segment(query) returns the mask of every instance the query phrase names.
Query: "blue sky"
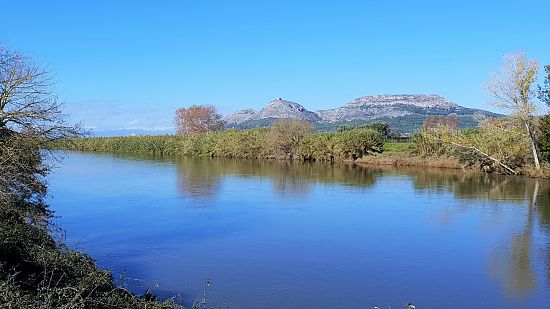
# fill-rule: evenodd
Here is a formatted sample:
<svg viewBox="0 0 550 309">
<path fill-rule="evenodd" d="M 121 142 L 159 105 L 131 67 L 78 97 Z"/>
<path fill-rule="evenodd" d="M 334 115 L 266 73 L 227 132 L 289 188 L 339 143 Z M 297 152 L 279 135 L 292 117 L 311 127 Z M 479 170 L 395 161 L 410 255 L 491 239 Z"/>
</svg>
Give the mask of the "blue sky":
<svg viewBox="0 0 550 309">
<path fill-rule="evenodd" d="M 213 104 L 224 114 L 247 107 L 258 109 L 274 98 L 280 97 L 297 102 L 312 110 L 337 107 L 358 96 L 394 93 L 436 93 L 464 106 L 491 109 L 486 103 L 481 85 L 491 71 L 497 70 L 503 54 L 521 49 L 541 64 L 550 64 L 550 34 L 548 27 L 550 4 L 549 0 L 499 1 L 264 1 L 198 1 L 3 1 L 1 5 L 3 26 L 0 32 L 0 42 L 9 48 L 25 52 L 54 73 L 60 98 L 73 118 L 99 130 L 126 128 L 157 129 L 171 127 L 173 112 L 177 107 L 195 104 Z"/>
</svg>

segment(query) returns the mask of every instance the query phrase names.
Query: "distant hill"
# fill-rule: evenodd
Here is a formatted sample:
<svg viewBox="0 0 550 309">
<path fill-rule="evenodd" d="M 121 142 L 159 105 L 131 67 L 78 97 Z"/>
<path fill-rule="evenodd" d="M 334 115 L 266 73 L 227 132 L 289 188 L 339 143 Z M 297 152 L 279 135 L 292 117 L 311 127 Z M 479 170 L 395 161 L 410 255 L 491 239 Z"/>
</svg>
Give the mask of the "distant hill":
<svg viewBox="0 0 550 309">
<path fill-rule="evenodd" d="M 136 136 L 145 135 L 156 135 L 175 134 L 175 129 L 151 129 L 129 128 L 119 128 L 121 129 L 101 130 L 91 130 L 90 135 L 94 137 L 102 137 L 125 136 L 129 136 L 138 135 Z"/>
<path fill-rule="evenodd" d="M 427 116 L 434 115 L 456 115 L 459 119 L 461 127 L 475 127 L 481 119 L 489 117 L 501 117 L 502 115 L 479 109 L 467 108 L 453 103 L 438 95 L 377 95 L 357 98 L 337 108 L 313 112 L 308 110 L 298 103 L 287 101 L 279 98 L 270 102 L 258 112 L 251 109 L 246 109 L 225 116 L 226 126 L 244 129 L 268 126 L 280 119 L 290 118 L 310 121 L 318 130 L 333 130 L 344 124 L 360 124 L 376 122 L 385 122 L 389 124 L 393 132 L 412 133 L 418 130 Z"/>
</svg>

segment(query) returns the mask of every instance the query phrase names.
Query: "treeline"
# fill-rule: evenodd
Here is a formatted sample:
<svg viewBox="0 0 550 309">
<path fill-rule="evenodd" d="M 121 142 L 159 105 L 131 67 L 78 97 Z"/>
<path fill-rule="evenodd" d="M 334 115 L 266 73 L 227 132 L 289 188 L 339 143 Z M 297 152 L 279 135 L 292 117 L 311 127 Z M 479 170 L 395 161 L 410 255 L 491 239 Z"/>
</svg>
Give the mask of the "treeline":
<svg viewBox="0 0 550 309">
<path fill-rule="evenodd" d="M 270 159 L 284 159 L 314 161 L 334 161 L 353 160 L 374 153 L 382 152 L 386 135 L 389 131 L 388 126 L 381 124 L 364 125 L 357 127 L 343 127 L 337 132 L 314 132 L 310 124 L 302 121 L 288 119 L 279 121 L 269 128 L 262 128 L 243 130 L 232 129 L 187 135 L 137 136 L 110 137 L 74 138 L 59 142 L 54 147 L 60 149 L 100 152 L 130 153 L 163 156 L 188 156 L 211 157 Z"/>
</svg>

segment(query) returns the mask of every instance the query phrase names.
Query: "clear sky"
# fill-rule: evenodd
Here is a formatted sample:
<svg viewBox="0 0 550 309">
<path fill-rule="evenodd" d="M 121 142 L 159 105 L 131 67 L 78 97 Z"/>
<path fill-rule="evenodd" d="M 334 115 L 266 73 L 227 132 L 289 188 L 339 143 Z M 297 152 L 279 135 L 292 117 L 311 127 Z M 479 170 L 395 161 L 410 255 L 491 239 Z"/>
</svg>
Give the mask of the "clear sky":
<svg viewBox="0 0 550 309">
<path fill-rule="evenodd" d="M 59 95 L 74 119 L 84 120 L 85 125 L 101 130 L 134 127 L 153 129 L 173 126 L 171 120 L 176 107 L 197 104 L 213 104 L 224 114 L 247 107 L 258 109 L 277 96 L 297 102 L 312 110 L 332 108 L 363 95 L 408 93 L 441 95 L 460 105 L 488 109 L 481 85 L 490 71 L 498 70 L 503 53 L 522 50 L 541 64 L 550 64 L 550 0 L 484 1 L 366 1 L 302 1 L 298 0 L 254 1 L 25 1 L 1 0 L 0 5 L 3 25 L 0 30 L 0 44 L 25 53 L 55 73 Z"/>
</svg>

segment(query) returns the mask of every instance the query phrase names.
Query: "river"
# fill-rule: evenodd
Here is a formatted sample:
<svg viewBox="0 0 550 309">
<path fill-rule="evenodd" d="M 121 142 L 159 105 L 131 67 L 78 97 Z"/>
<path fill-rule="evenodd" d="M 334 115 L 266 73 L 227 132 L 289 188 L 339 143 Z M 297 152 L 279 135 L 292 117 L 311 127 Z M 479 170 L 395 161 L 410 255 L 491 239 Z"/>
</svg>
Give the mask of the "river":
<svg viewBox="0 0 550 309">
<path fill-rule="evenodd" d="M 550 304 L 550 182 L 520 177 L 486 175 L 444 170 L 369 167 L 270 161 L 186 158 L 175 160 L 69 152 L 49 178 L 49 203 L 57 216 L 55 223 L 65 231 L 68 244 L 89 254 L 102 267 L 112 269 L 119 283 L 140 294 L 148 288 L 161 297 L 176 297 L 188 307 L 205 292 L 210 305 L 223 308 L 398 308 L 411 301 L 419 308 L 542 308 Z M 205 288 L 207 278 L 214 283 Z"/>
</svg>

